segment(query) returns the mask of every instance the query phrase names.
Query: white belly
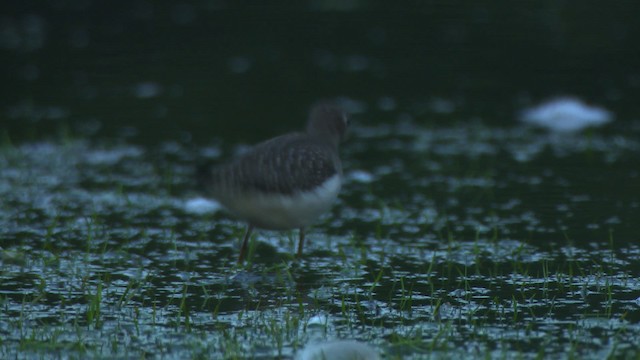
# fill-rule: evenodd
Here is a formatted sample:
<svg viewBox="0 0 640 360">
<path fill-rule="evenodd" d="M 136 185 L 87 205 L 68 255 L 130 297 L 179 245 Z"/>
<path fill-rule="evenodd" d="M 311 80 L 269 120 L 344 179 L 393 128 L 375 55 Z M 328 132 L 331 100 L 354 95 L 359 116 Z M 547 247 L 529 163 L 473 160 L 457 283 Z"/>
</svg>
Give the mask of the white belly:
<svg viewBox="0 0 640 360">
<path fill-rule="evenodd" d="M 258 227 L 268 229 L 280 230 L 306 227 L 318 219 L 321 215 L 329 210 L 337 197 L 341 187 L 341 176 L 336 174 L 314 190 L 306 192 L 297 193 L 286 195 L 257 193 L 239 194 L 231 199 L 227 199 L 224 204 L 232 213 Z"/>
</svg>

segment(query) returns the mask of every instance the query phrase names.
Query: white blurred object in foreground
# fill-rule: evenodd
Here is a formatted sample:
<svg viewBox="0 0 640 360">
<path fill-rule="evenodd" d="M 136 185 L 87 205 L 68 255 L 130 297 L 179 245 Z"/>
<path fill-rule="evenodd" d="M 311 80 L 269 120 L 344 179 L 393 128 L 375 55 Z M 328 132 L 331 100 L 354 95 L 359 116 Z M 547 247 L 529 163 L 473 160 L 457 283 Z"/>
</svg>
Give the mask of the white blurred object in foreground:
<svg viewBox="0 0 640 360">
<path fill-rule="evenodd" d="M 190 213 L 197 214 L 201 214 L 214 213 L 222 207 L 218 202 L 207 199 L 200 197 L 187 200 L 184 205 L 186 211 Z"/>
<path fill-rule="evenodd" d="M 520 119 L 524 122 L 534 125 L 546 128 L 552 131 L 563 132 L 577 132 L 586 128 L 601 126 L 609 122 L 613 119 L 613 114 L 609 111 L 599 107 L 591 106 L 587 105 L 578 99 L 569 97 L 563 97 L 554 99 L 523 111 Z"/>
<path fill-rule="evenodd" d="M 299 360 L 379 360 L 380 358 L 378 353 L 373 348 L 366 344 L 355 341 L 342 340 L 338 341 L 334 341 L 321 343 L 316 343 L 308 345 L 297 355 L 296 359 Z"/>
</svg>

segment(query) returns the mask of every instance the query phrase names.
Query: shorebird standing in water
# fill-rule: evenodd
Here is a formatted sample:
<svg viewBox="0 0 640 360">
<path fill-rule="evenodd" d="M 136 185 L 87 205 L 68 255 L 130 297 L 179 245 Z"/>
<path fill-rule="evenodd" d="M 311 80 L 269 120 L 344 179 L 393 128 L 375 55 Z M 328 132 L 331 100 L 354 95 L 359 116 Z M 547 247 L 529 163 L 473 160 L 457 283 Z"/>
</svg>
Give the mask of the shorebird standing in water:
<svg viewBox="0 0 640 360">
<path fill-rule="evenodd" d="M 342 185 L 342 168 L 338 150 L 340 142 L 344 139 L 348 125 L 348 118 L 344 111 L 332 103 L 320 103 L 311 108 L 307 124 L 306 132 L 299 132 L 282 135 L 258 144 L 232 161 L 208 171 L 204 175 L 203 181 L 213 197 L 233 214 L 248 223 L 237 262 L 242 263 L 245 259 L 249 239 L 254 228 L 275 230 L 300 229 L 297 257 L 302 257 L 305 237 L 305 228 L 313 223 L 324 213 L 329 211 L 337 197 Z"/>
</svg>

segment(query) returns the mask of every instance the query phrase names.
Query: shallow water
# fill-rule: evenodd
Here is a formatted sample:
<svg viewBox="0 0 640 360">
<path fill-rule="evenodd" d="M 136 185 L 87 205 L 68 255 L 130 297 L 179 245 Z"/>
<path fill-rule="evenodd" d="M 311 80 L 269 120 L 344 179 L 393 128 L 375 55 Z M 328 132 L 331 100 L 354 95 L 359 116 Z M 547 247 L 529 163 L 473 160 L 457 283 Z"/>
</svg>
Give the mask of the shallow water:
<svg viewBox="0 0 640 360">
<path fill-rule="evenodd" d="M 635 341 L 640 335 L 639 249 L 635 227 L 640 206 L 637 157 L 640 139 L 626 134 L 580 134 L 559 138 L 521 126 L 504 129 L 477 124 L 428 129 L 409 121 L 397 126 L 356 126 L 350 142 L 344 148 L 346 183 L 338 205 L 311 232 L 303 261 L 292 261 L 297 234 L 257 231 L 251 265 L 239 269 L 235 264 L 242 225 L 200 198 L 192 179 L 194 161 L 213 152 L 173 142 L 154 147 L 126 145 L 99 145 L 78 139 L 5 146 L 1 153 L 0 194 L 2 201 L 2 282 L 3 352 L 4 356 L 57 354 L 114 356 L 223 357 L 289 357 L 307 341 L 325 338 L 353 338 L 372 343 L 391 357 L 418 358 L 425 356 L 526 356 L 637 356 Z"/>
<path fill-rule="evenodd" d="M 495 5 L 430 3 L 419 9 L 393 8 L 387 3 L 310 1 L 292 9 L 242 6 L 209 1 L 162 4 L 138 0 L 117 7 L 83 0 L 33 5 L 10 4 L 0 20 L 0 50 L 5 56 L 0 115 L 0 358 L 292 358 L 310 343 L 351 339 L 372 345 L 388 359 L 457 358 L 637 358 L 640 333 L 640 245 L 637 225 L 640 219 L 640 131 L 637 102 L 640 93 L 636 12 L 623 3 L 606 9 L 587 3 L 579 9 L 563 3 L 520 5 L 513 9 Z M 303 260 L 294 260 L 297 232 L 255 232 L 249 263 L 242 267 L 235 265 L 244 227 L 198 190 L 193 169 L 202 162 L 221 162 L 254 142 L 302 127 L 310 103 L 335 95 L 353 115 L 352 135 L 341 150 L 345 169 L 344 188 L 333 210 L 309 230 Z M 556 95 L 574 96 L 608 110 L 614 120 L 603 127 L 559 134 L 532 128 L 518 120 L 521 110 Z"/>
</svg>

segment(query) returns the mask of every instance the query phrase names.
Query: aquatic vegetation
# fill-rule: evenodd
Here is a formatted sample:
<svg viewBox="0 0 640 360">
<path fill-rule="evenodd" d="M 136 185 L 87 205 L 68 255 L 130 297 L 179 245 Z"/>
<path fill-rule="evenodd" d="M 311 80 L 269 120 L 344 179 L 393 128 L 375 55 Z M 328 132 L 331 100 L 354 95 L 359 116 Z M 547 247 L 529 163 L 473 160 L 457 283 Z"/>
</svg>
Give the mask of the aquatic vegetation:
<svg viewBox="0 0 640 360">
<path fill-rule="evenodd" d="M 199 198 L 192 178 L 193 148 L 177 143 L 148 148 L 128 145 L 101 146 L 73 139 L 3 146 L 0 152 L 0 237 L 1 357 L 58 355 L 63 356 L 210 358 L 280 357 L 291 358 L 309 342 L 354 339 L 372 345 L 388 358 L 458 357 L 637 357 L 639 280 L 636 264 L 640 253 L 631 219 L 640 202 L 627 180 L 639 176 L 632 165 L 640 143 L 630 135 L 591 136 L 588 145 L 580 140 L 566 144 L 519 127 L 509 130 L 474 124 L 452 128 L 423 128 L 414 123 L 401 127 L 356 127 L 352 147 L 345 147 L 345 192 L 326 220 L 309 232 L 308 254 L 299 262 L 294 261 L 295 234 L 262 232 L 252 237 L 252 263 L 240 267 L 234 264 L 242 226 L 212 204 Z"/>
</svg>

